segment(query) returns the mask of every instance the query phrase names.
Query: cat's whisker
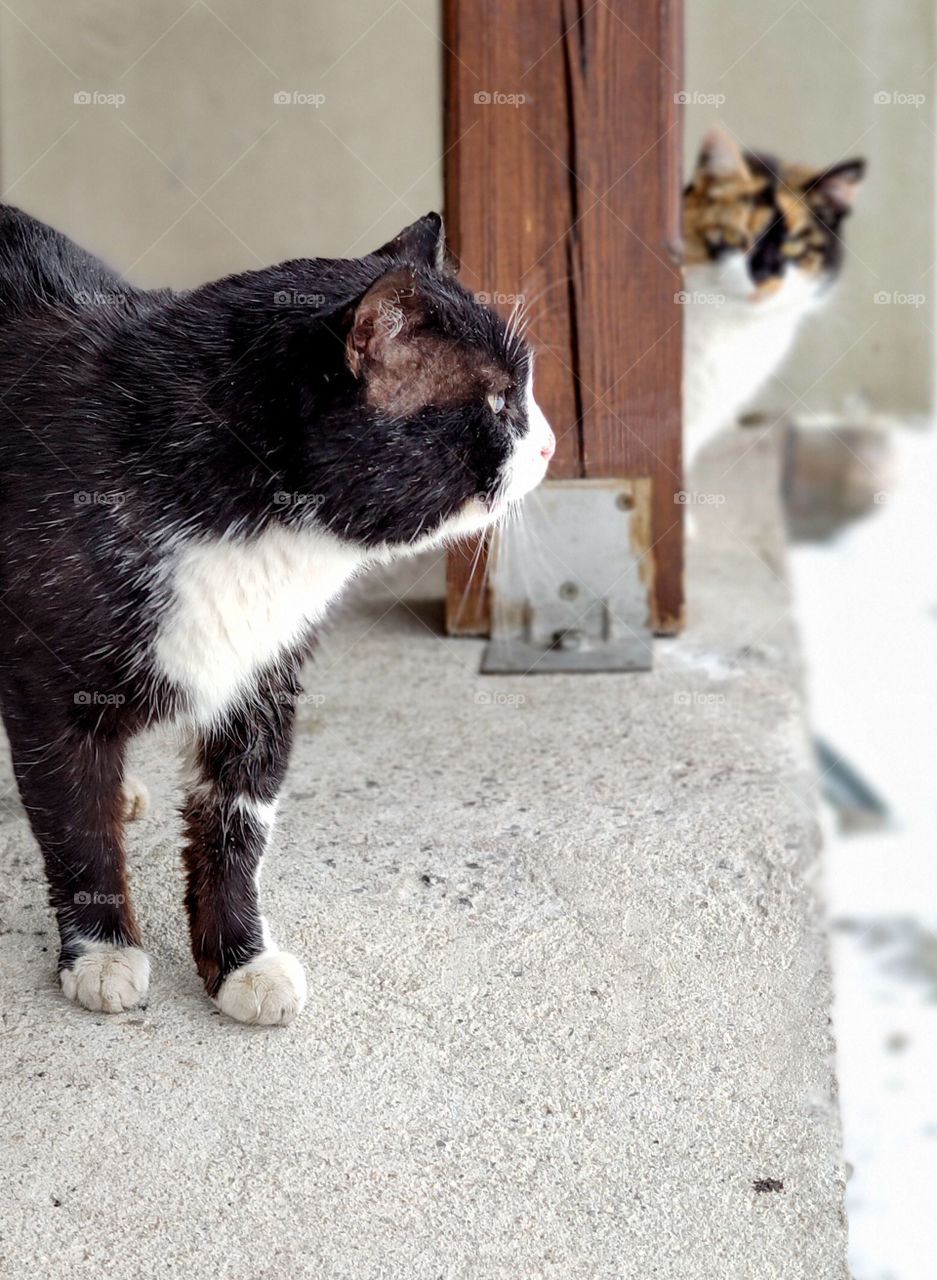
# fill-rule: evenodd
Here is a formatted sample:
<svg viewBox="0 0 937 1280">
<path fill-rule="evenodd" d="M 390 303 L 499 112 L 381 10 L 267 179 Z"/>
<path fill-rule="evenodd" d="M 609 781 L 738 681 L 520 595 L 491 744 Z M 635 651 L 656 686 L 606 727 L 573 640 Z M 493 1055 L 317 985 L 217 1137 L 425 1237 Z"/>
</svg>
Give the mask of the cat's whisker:
<svg viewBox="0 0 937 1280">
<path fill-rule="evenodd" d="M 475 585 L 475 580 L 480 563 L 484 562 L 484 574 L 487 575 L 488 567 L 488 557 L 485 553 L 487 540 L 484 534 L 477 534 L 476 539 L 476 544 L 463 589 L 455 613 L 455 623 L 458 624 L 464 616 L 466 604 Z M 485 582 L 483 578 L 483 587 Z"/>
</svg>

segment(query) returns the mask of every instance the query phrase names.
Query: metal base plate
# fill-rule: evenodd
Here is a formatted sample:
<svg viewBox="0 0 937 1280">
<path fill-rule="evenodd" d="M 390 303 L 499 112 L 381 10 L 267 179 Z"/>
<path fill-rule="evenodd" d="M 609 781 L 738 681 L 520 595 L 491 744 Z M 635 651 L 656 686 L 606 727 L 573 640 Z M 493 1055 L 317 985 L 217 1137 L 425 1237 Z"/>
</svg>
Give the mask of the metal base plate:
<svg viewBox="0 0 937 1280">
<path fill-rule="evenodd" d="M 481 670 L 485 674 L 623 671 L 649 670 L 652 665 L 652 636 L 648 624 L 648 591 L 641 567 L 646 553 L 641 533 L 648 525 L 649 481 L 610 479 L 548 482 L 527 498 L 520 522 L 499 532 L 492 548 L 491 591 L 492 638 L 483 655 Z"/>
</svg>

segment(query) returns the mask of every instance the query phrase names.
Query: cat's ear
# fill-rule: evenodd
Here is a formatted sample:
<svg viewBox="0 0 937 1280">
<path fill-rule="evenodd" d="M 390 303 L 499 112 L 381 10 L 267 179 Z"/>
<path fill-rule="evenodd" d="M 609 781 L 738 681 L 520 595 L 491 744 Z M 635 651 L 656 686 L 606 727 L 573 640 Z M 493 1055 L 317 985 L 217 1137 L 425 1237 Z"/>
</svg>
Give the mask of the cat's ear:
<svg viewBox="0 0 937 1280">
<path fill-rule="evenodd" d="M 346 342 L 346 363 L 355 377 L 360 377 L 367 367 L 378 365 L 391 366 L 425 316 L 424 300 L 415 282 L 412 268 L 402 267 L 379 278 L 362 297 L 354 309 Z"/>
<path fill-rule="evenodd" d="M 405 228 L 396 236 L 376 251 L 380 255 L 398 258 L 404 258 L 414 262 L 427 265 L 437 270 L 445 270 L 447 265 L 444 226 L 442 218 L 438 213 L 430 212 Z"/>
<path fill-rule="evenodd" d="M 804 184 L 804 194 L 808 202 L 824 220 L 838 220 L 851 210 L 857 191 L 865 173 L 865 161 L 857 158 L 840 163 L 819 173 Z"/>
<path fill-rule="evenodd" d="M 717 125 L 708 131 L 702 142 L 694 178 L 706 181 L 748 180 L 752 175 L 742 151 L 734 137 L 723 126 Z"/>
</svg>

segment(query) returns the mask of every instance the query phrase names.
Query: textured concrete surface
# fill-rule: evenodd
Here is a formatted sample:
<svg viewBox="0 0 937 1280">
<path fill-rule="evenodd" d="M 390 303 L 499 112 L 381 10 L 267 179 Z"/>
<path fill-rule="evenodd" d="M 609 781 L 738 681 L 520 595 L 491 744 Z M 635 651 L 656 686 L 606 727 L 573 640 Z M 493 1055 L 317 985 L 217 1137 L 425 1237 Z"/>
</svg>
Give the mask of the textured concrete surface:
<svg viewBox="0 0 937 1280">
<path fill-rule="evenodd" d="M 828 1031 L 828 975 L 812 885 L 816 851 L 810 769 L 775 508 L 773 451 L 741 438 L 704 470 L 690 570 L 691 625 L 682 639 L 657 643 L 655 672 L 636 676 L 479 678 L 480 643 L 440 639 L 440 566 L 421 564 L 355 589 L 308 674 L 299 739 L 264 880 L 265 907 L 280 940 L 308 963 L 311 996 L 305 1014 L 290 1029 L 252 1030 L 228 1022 L 204 1000 L 189 957 L 180 900 L 176 772 L 168 737 L 141 743 L 138 764 L 153 793 L 153 810 L 130 834 L 133 887 L 154 973 L 148 1008 L 112 1017 L 68 1006 L 51 976 L 55 945 L 36 854 L 3 765 L 0 806 L 2 1157 L 0 1168 L 0 1275 L 13 1278 L 178 1276 L 554 1280 L 845 1280 L 842 1174 Z"/>
</svg>

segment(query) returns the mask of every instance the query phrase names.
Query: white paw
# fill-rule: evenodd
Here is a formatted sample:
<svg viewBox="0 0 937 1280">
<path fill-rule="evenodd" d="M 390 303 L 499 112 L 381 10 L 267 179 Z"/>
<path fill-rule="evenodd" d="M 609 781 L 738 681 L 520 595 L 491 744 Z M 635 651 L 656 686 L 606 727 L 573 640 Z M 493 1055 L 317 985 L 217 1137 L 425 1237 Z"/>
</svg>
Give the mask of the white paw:
<svg viewBox="0 0 937 1280">
<path fill-rule="evenodd" d="M 121 790 L 124 809 L 123 816 L 125 821 L 133 821 L 145 815 L 149 811 L 150 799 L 148 789 L 140 779 L 129 775 L 122 781 Z"/>
<path fill-rule="evenodd" d="M 84 952 L 71 967 L 60 972 L 61 985 L 65 995 L 91 1011 L 117 1012 L 137 1006 L 147 993 L 149 980 L 149 959 L 145 952 L 135 947 L 121 947 L 96 943 L 86 943 Z"/>
<path fill-rule="evenodd" d="M 274 950 L 266 950 L 241 967 L 230 973 L 223 982 L 214 1000 L 222 1011 L 238 1021 L 255 1024 L 274 1025 L 290 1023 L 299 1013 L 305 1004 L 307 989 L 304 971 L 297 959 L 291 954 Z"/>
</svg>

